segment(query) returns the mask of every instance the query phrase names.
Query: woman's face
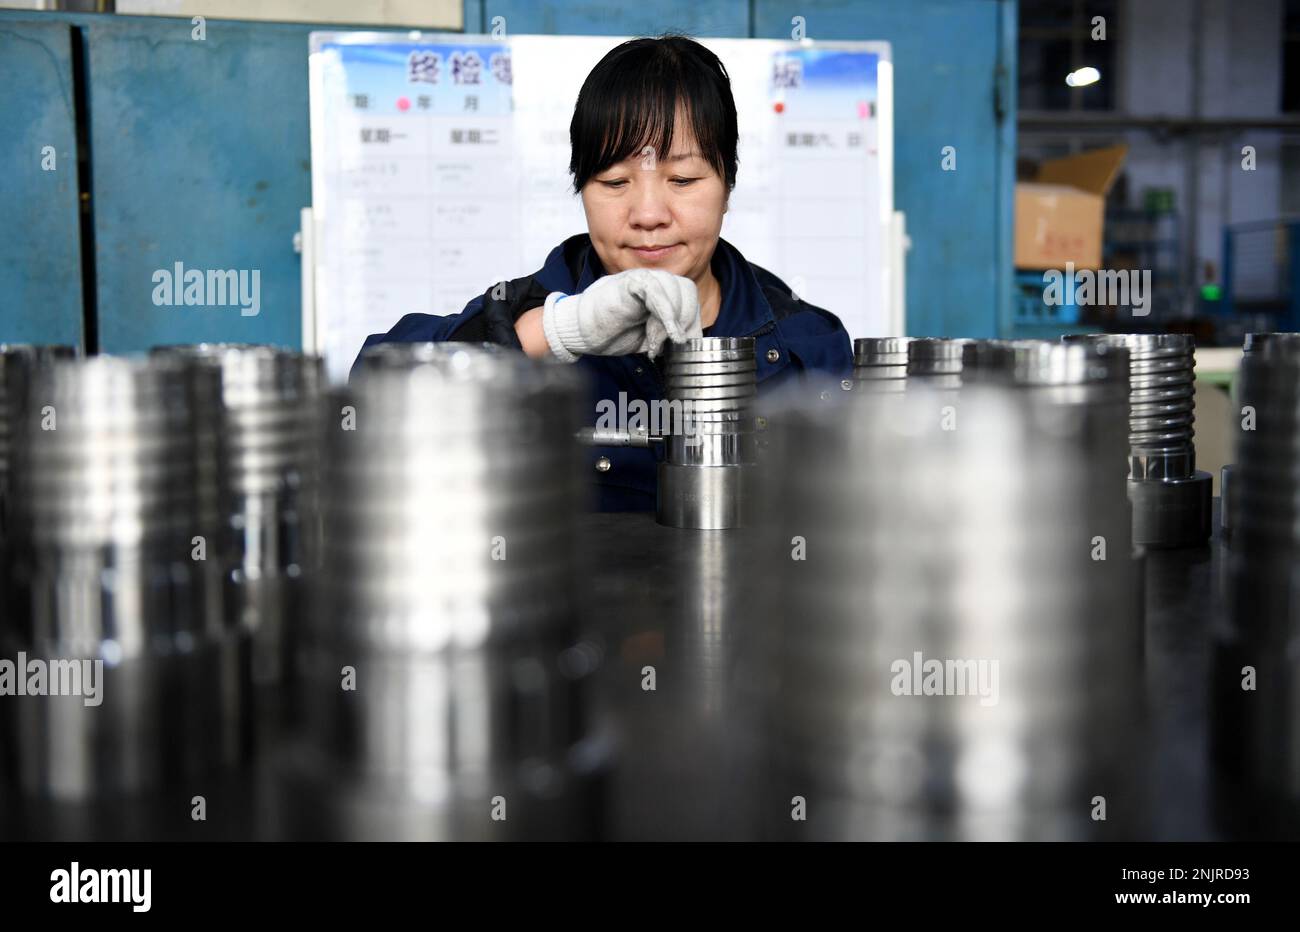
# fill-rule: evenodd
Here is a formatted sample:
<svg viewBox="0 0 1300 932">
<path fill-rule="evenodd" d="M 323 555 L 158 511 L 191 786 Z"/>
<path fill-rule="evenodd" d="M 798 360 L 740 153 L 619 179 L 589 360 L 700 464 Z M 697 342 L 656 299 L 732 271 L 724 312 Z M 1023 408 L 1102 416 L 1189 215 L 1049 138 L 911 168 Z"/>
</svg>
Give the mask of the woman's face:
<svg viewBox="0 0 1300 932">
<path fill-rule="evenodd" d="M 648 149 L 593 176 L 581 191 L 590 237 L 605 270 L 610 274 L 636 268 L 662 269 L 700 282 L 706 274 L 719 237 L 727 201 L 726 183 L 699 153 L 687 120 L 679 118 L 669 157 L 657 160 L 653 149 Z"/>
</svg>

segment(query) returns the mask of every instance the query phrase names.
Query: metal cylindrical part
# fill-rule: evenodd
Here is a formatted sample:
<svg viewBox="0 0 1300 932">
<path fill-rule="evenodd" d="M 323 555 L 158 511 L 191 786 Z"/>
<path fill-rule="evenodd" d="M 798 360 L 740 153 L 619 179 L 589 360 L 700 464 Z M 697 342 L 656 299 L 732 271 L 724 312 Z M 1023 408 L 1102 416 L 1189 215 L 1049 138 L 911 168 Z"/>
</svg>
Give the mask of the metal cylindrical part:
<svg viewBox="0 0 1300 932">
<path fill-rule="evenodd" d="M 582 420 L 582 384 L 572 368 L 457 343 L 382 353 L 365 361 L 346 389 L 335 390 L 326 400 L 320 456 L 324 464 L 324 562 L 313 586 L 315 605 L 306 625 L 301 704 L 311 712 L 308 742 L 288 776 L 294 829 L 311 837 L 452 839 L 561 838 L 583 833 L 587 799 L 583 748 L 589 745 L 580 690 L 593 663 L 589 646 L 575 652 L 577 592 L 574 522 L 583 503 L 577 428 Z M 492 819 L 495 797 L 507 801 L 508 819 Z"/>
<path fill-rule="evenodd" d="M 425 342 L 382 342 L 366 348 L 360 357 L 360 370 L 389 369 L 403 370 L 418 364 L 445 365 L 453 358 L 465 358 L 456 356 L 457 350 L 466 349 L 473 351 L 475 359 L 514 355 L 518 353 L 497 344 L 482 342 Z"/>
<path fill-rule="evenodd" d="M 753 403 L 757 393 L 757 367 L 753 337 L 695 338 L 668 348 L 665 363 L 665 391 L 670 423 L 665 456 L 658 469 L 657 518 L 661 524 L 676 527 L 715 529 L 739 526 L 745 522 L 746 476 L 755 457 L 755 422 Z"/>
<path fill-rule="evenodd" d="M 914 338 L 909 341 L 907 349 L 908 353 L 907 374 L 910 382 L 926 385 L 931 388 L 950 389 L 961 388 L 964 346 L 972 341 L 962 338 Z"/>
<path fill-rule="evenodd" d="M 254 682 L 260 685 L 275 685 L 288 676 L 293 634 L 291 619 L 301 612 L 300 580 L 320 558 L 317 461 L 312 454 L 324 374 L 320 358 L 270 346 L 242 344 L 203 344 L 155 348 L 154 355 L 179 359 L 186 365 L 212 368 L 220 379 L 220 394 L 197 417 L 213 455 L 200 468 L 215 470 L 216 499 L 211 503 L 220 532 L 213 555 L 227 567 L 225 608 L 230 622 L 252 632 Z"/>
<path fill-rule="evenodd" d="M 1295 597 L 1295 568 L 1300 558 L 1300 393 L 1300 340 L 1291 335 L 1269 335 L 1267 339 L 1255 339 L 1243 358 L 1238 379 L 1239 402 L 1254 409 L 1250 423 L 1238 432 L 1237 455 L 1229 492 L 1234 503 L 1232 547 L 1228 553 L 1231 627 L 1218 633 L 1216 684 L 1215 743 L 1223 764 L 1244 779 L 1255 797 L 1268 806 L 1300 807 L 1300 759 L 1294 751 L 1300 744 L 1300 665 L 1300 606 Z M 1254 688 L 1244 689 L 1242 677 L 1249 670 Z"/>
<path fill-rule="evenodd" d="M 1126 347 L 1105 343 L 1060 343 L 1043 340 L 980 340 L 968 342 L 964 347 L 963 379 L 966 384 L 988 384 L 1035 389 L 1052 389 L 1046 396 L 1054 400 L 1066 401 L 1119 403 L 1121 414 L 1128 408 L 1130 356 Z"/>
<path fill-rule="evenodd" d="M 1097 335 L 1066 335 L 1065 342 L 1098 342 L 1129 349 L 1130 369 L 1130 477 L 1136 480 L 1188 478 L 1195 472 L 1194 423 L 1194 340 L 1186 334 L 1101 334 Z"/>
<path fill-rule="evenodd" d="M 1281 342 L 1295 343 L 1300 341 L 1300 333 L 1290 332 L 1253 332 L 1245 335 L 1243 342 L 1243 354 L 1250 354 L 1263 352 L 1267 346 Z"/>
<path fill-rule="evenodd" d="M 81 672 L 81 693 L 5 704 L 17 749 L 16 777 L 23 792 L 33 797 L 71 801 L 97 801 L 157 791 L 237 763 L 247 754 L 250 718 L 245 634 L 222 623 L 219 561 L 206 559 L 204 548 L 215 536 L 201 509 L 203 474 L 197 467 L 195 412 L 220 389 L 215 381 L 172 361 L 103 357 L 55 362 L 39 370 L 31 385 L 28 405 L 42 417 L 26 419 L 16 478 L 20 491 L 14 555 L 15 619 L 2 632 L 8 651 Z M 94 696 L 87 691 L 92 676 L 99 680 Z"/>
<path fill-rule="evenodd" d="M 891 392 L 902 391 L 905 387 L 908 370 L 908 344 L 912 341 L 906 337 L 871 337 L 854 340 L 854 380 L 861 389 Z"/>
<path fill-rule="evenodd" d="M 1089 401 L 1063 405 L 1044 392 L 980 384 L 963 386 L 960 425 L 950 430 L 934 414 L 933 390 L 919 386 L 898 397 L 850 393 L 841 404 L 771 412 L 773 438 L 762 468 L 761 512 L 774 522 L 762 539 L 779 541 L 755 578 L 755 613 L 739 651 L 739 707 L 756 707 L 765 799 L 807 798 L 807 820 L 761 815 L 760 834 L 823 840 L 1064 839 L 1103 837 L 1113 830 L 1141 832 L 1128 818 L 1141 816 L 1139 736 L 1136 571 L 1122 543 L 1128 524 L 1122 426 L 1100 431 Z M 1100 825 L 1076 804 L 1093 784 L 1107 786 L 1107 804 L 1129 815 Z M 1123 398 L 1103 383 L 1097 394 Z"/>
<path fill-rule="evenodd" d="M 21 431 L 26 414 L 26 400 L 30 382 L 36 369 L 56 359 L 68 359 L 76 356 L 74 347 L 53 345 L 0 344 L 0 550 L 4 547 L 7 532 L 12 464 L 15 439 Z"/>
<path fill-rule="evenodd" d="M 1187 334 L 1093 334 L 1063 336 L 1063 342 L 1105 344 L 1129 349 L 1130 410 L 1129 415 L 1129 492 L 1133 506 L 1134 540 L 1138 545 L 1161 547 L 1202 545 L 1210 534 L 1212 476 L 1196 468 L 1193 438 L 1195 413 L 1194 340 Z"/>
<path fill-rule="evenodd" d="M 1221 468 L 1220 487 L 1220 527 L 1224 534 L 1230 536 L 1236 521 L 1237 504 L 1235 492 L 1235 464 L 1227 464 Z M 1267 345 L 1285 341 L 1295 343 L 1300 340 L 1300 334 L 1289 332 L 1253 332 L 1245 335 L 1242 348 L 1244 357 L 1262 353 Z M 1239 407 L 1243 407 L 1252 403 L 1241 393 L 1241 380 L 1238 378 L 1234 393 Z"/>
</svg>

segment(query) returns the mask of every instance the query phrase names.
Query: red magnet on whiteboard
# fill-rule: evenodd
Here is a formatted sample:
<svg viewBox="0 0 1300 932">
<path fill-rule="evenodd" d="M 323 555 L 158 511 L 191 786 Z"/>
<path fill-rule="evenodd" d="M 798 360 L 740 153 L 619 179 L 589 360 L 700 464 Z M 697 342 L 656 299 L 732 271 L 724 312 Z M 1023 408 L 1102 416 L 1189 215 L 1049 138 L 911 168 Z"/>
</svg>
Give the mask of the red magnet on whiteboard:
<svg viewBox="0 0 1300 932">
<path fill-rule="evenodd" d="M 779 114 L 784 112 L 784 103 L 779 101 L 774 104 L 774 111 Z"/>
<path fill-rule="evenodd" d="M 866 101 L 859 101 L 857 104 L 857 110 L 859 118 L 864 119 L 868 118 L 870 114 L 870 104 Z"/>
<path fill-rule="evenodd" d="M 410 107 L 410 102 L 408 98 L 404 96 L 397 98 L 396 104 L 399 111 L 407 111 Z"/>
</svg>

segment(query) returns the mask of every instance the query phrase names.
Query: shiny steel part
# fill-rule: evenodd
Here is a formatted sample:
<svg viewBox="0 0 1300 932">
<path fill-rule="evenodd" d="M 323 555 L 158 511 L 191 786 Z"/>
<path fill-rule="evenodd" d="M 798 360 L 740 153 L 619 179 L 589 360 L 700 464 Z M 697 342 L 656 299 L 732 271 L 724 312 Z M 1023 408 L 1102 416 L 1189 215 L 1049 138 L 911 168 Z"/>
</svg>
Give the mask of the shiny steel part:
<svg viewBox="0 0 1300 932">
<path fill-rule="evenodd" d="M 15 553 L 16 624 L 5 626 L 3 656 L 80 661 L 103 664 L 97 697 L 67 696 L 4 702 L 17 748 L 17 782 L 25 795 L 67 801 L 99 801 L 171 787 L 238 763 L 248 751 L 247 635 L 222 625 L 219 560 L 196 557 L 196 538 L 213 541 L 216 529 L 204 523 L 200 507 L 202 475 L 196 467 L 195 415 L 220 389 L 215 380 L 169 360 L 101 357 L 54 362 L 36 372 L 27 403 L 50 416 L 27 420 L 17 464 L 18 514 Z"/>
<path fill-rule="evenodd" d="M 416 364 L 446 365 L 453 358 L 465 359 L 457 356 L 457 351 L 463 349 L 473 349 L 475 359 L 490 358 L 520 354 L 516 351 L 492 343 L 442 342 L 384 342 L 366 348 L 360 356 L 358 370 L 390 369 L 405 370 Z"/>
<path fill-rule="evenodd" d="M 987 384 L 1037 390 L 1045 399 L 1065 403 L 1085 403 L 1105 406 L 1106 416 L 1117 418 L 1116 428 L 1122 430 L 1127 416 L 1129 389 L 1129 354 L 1125 347 L 1101 343 L 1059 343 L 1042 340 L 981 340 L 968 342 L 964 348 L 963 379 L 966 384 Z"/>
<path fill-rule="evenodd" d="M 1237 503 L 1234 497 L 1234 480 L 1235 466 L 1231 464 L 1222 466 L 1220 488 L 1220 527 L 1225 535 L 1230 535 L 1236 522 Z M 1281 341 L 1300 342 L 1300 334 L 1289 332 L 1256 332 L 1246 334 L 1243 341 L 1243 356 L 1261 353 L 1267 344 Z M 1238 408 L 1251 403 L 1240 392 L 1240 380 L 1236 390 Z"/>
<path fill-rule="evenodd" d="M 1300 340 L 1272 338 L 1259 342 L 1243 357 L 1239 377 L 1239 399 L 1255 409 L 1255 428 L 1238 432 L 1238 456 L 1233 478 L 1237 505 L 1229 561 L 1232 629 L 1221 634 L 1219 649 L 1220 665 L 1216 709 L 1216 742 L 1227 765 L 1238 769 L 1258 798 L 1288 804 L 1292 819 L 1300 815 L 1300 702 L 1300 607 L 1295 598 L 1295 568 L 1300 557 L 1300 439 Z M 1241 679 L 1248 668 L 1254 675 L 1254 689 L 1244 690 Z"/>
<path fill-rule="evenodd" d="M 458 343 L 365 361 L 348 388 L 330 393 L 323 435 L 325 560 L 314 587 L 316 608 L 308 615 L 302 705 L 310 712 L 309 741 L 288 773 L 295 835 L 353 838 L 551 838 L 580 833 L 587 799 L 583 753 L 588 746 L 580 690 L 595 662 L 589 648 L 573 651 L 577 610 L 574 519 L 583 504 L 579 448 L 573 439 L 585 401 L 577 373 L 570 368 Z M 497 796 L 509 807 L 504 820 L 492 818 Z"/>
<path fill-rule="evenodd" d="M 25 414 L 25 400 L 29 383 L 35 369 L 55 359 L 75 358 L 76 352 L 71 346 L 12 344 L 0 344 L 0 549 L 4 546 L 8 521 L 8 501 L 12 466 L 14 439 L 20 432 Z"/>
<path fill-rule="evenodd" d="M 275 685 L 287 677 L 293 633 L 290 620 L 301 612 L 300 576 L 314 567 L 320 554 L 316 462 L 312 452 L 324 374 L 320 358 L 273 347 L 243 344 L 202 344 L 156 348 L 155 355 L 178 358 L 188 365 L 211 367 L 218 372 L 222 392 L 211 410 L 200 412 L 199 424 L 217 426 L 205 439 L 212 447 L 217 499 L 214 505 L 221 530 L 214 552 L 225 566 L 228 624 L 247 628 L 253 636 L 253 678 L 257 685 Z"/>
<path fill-rule="evenodd" d="M 1037 393 L 974 384 L 963 388 L 961 422 L 949 431 L 933 416 L 935 397 L 923 386 L 901 396 L 845 395 L 843 404 L 772 412 L 773 442 L 762 468 L 762 512 L 774 518 L 760 533 L 770 557 L 755 576 L 758 610 L 736 683 L 761 710 L 765 771 L 775 775 L 763 828 L 769 836 L 817 839 L 1077 839 L 1141 833 L 1137 770 L 1141 687 L 1133 645 L 1136 569 L 1110 538 L 1129 525 L 1122 466 L 1127 439 L 1123 430 L 1095 431 L 1083 405 L 1060 405 Z M 1108 822 L 1093 821 L 1088 803 L 1098 794 L 1107 799 Z M 790 798 L 807 800 L 806 821 L 790 820 Z M 1099 538 L 1107 538 L 1108 559 L 1097 559 Z M 800 540 L 807 550 L 801 558 L 790 550 Z"/>
<path fill-rule="evenodd" d="M 1195 454 L 1193 442 L 1194 410 L 1194 341 L 1186 334 L 1096 334 L 1092 335 L 1067 335 L 1062 339 L 1067 343 L 1100 343 L 1128 348 L 1130 355 L 1131 410 L 1130 415 L 1130 477 L 1136 480 L 1191 477 L 1195 471 Z"/>
<path fill-rule="evenodd" d="M 1235 521 L 1236 504 L 1235 497 L 1235 476 L 1236 468 L 1234 464 L 1227 464 L 1221 467 L 1220 480 L 1220 529 L 1225 536 L 1231 536 Z"/>
<path fill-rule="evenodd" d="M 696 338 L 669 346 L 665 362 L 666 401 L 670 407 L 670 426 L 665 457 L 658 470 L 657 521 L 667 526 L 700 529 L 721 529 L 744 525 L 747 505 L 747 476 L 755 457 L 755 420 L 752 403 L 757 393 L 755 342 L 752 337 Z"/>
<path fill-rule="evenodd" d="M 1290 332 L 1255 332 L 1246 334 L 1243 340 L 1243 354 L 1260 353 L 1267 345 L 1282 341 L 1294 343 L 1300 342 L 1300 333 Z"/>
<path fill-rule="evenodd" d="M 1096 334 L 1064 336 L 1064 343 L 1098 343 L 1128 348 L 1130 364 L 1129 465 L 1130 495 L 1133 505 L 1134 543 L 1154 547 L 1196 546 L 1204 543 L 1210 534 L 1212 476 L 1195 468 L 1194 427 L 1194 340 L 1186 334 Z"/>
<path fill-rule="evenodd" d="M 1109 499 L 1125 486 L 1128 468 L 1126 423 L 1129 405 L 1129 354 L 1126 347 L 1102 343 L 1060 343 L 1041 340 L 991 341 L 969 342 L 964 349 L 963 378 L 965 385 L 1004 386 L 1029 393 L 1049 411 L 1056 410 L 1061 427 L 1091 438 L 1099 454 L 1091 461 L 1085 485 L 1071 492 L 1087 499 L 1097 495 Z M 1133 547 L 1131 521 L 1127 515 L 1121 523 L 1106 530 L 1105 537 L 1112 553 L 1128 555 Z M 1099 451 L 1122 451 L 1118 457 L 1107 461 Z M 1140 624 L 1134 633 L 1136 644 L 1142 644 Z"/>
<path fill-rule="evenodd" d="M 972 341 L 965 339 L 931 338 L 914 338 L 907 344 L 908 357 L 907 372 L 909 383 L 918 380 L 931 388 L 958 389 L 962 383 L 963 346 Z"/>
<path fill-rule="evenodd" d="M 650 435 L 647 428 L 643 427 L 632 428 L 624 430 L 593 427 L 579 429 L 575 435 L 578 441 L 585 445 L 608 446 L 622 446 L 648 448 L 654 443 L 664 442 L 664 437 Z"/>
<path fill-rule="evenodd" d="M 890 392 L 903 391 L 907 376 L 909 337 L 871 337 L 854 340 L 854 381 L 861 389 Z"/>
</svg>

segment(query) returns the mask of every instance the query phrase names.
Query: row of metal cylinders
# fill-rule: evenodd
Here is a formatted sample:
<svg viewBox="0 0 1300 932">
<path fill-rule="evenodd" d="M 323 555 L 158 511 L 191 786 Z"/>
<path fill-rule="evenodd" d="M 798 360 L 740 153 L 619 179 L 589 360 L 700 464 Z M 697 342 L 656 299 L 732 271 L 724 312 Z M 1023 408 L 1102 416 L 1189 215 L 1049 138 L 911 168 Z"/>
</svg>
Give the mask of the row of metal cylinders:
<svg viewBox="0 0 1300 932">
<path fill-rule="evenodd" d="M 349 387 L 325 389 L 316 360 L 263 347 L 170 351 L 145 359 L 41 360 L 7 368 L 10 436 L 17 436 L 2 570 L 9 592 L 1 656 L 86 657 L 105 661 L 103 706 L 6 701 L 0 743 L 5 777 L 23 798 L 74 801 L 137 793 L 248 760 L 266 693 L 296 695 L 286 731 L 285 814 L 294 837 L 586 837 L 604 751 L 590 720 L 589 688 L 602 648 L 580 636 L 580 556 L 574 520 L 584 503 L 574 426 L 590 419 L 575 370 L 480 346 L 419 345 L 384 347 L 366 357 Z M 899 838 L 1099 837 L 1120 820 L 1098 823 L 1087 805 L 1100 785 L 1113 810 L 1141 811 L 1140 664 L 1142 633 L 1123 461 L 1131 442 L 1122 351 L 1088 345 L 1053 351 L 989 346 L 1014 377 L 965 380 L 956 423 L 944 419 L 947 390 L 915 384 L 902 396 L 797 390 L 764 406 L 773 441 L 759 461 L 756 573 L 727 611 L 739 659 L 728 681 L 737 738 L 718 752 L 745 775 L 740 836 Z M 1293 499 L 1295 407 L 1270 387 L 1270 423 L 1290 425 L 1241 457 L 1252 510 Z M 999 664 L 964 695 L 910 695 L 927 660 Z M 1293 528 L 1271 518 L 1266 530 L 1243 532 L 1242 546 L 1259 551 Z M 269 676 L 253 686 L 260 635 L 277 622 Z M 252 601 L 239 588 L 270 577 L 286 584 Z M 512 800 L 512 819 L 497 824 L 486 817 L 496 796 Z M 805 796 L 815 817 L 792 823 L 787 802 Z M 1292 630 L 1288 603 L 1277 602 L 1271 632 Z M 1279 354 L 1267 378 L 1282 381 L 1297 363 Z M 194 540 L 207 531 L 218 544 L 197 560 Z M 779 818 L 762 814 L 766 798 L 784 800 Z M 271 548 L 250 526 L 280 528 Z M 1295 716 L 1282 709 L 1268 723 L 1295 728 Z"/>
<path fill-rule="evenodd" d="M 5 520 L 0 542 L 0 592 L 5 608 L 0 630 L 4 658 L 81 664 L 81 694 L 4 703 L 0 773 L 10 787 L 34 798 L 73 800 L 137 793 L 237 765 L 251 755 L 258 740 L 255 694 L 283 683 L 289 653 L 286 620 L 300 612 L 301 581 L 318 562 L 320 548 L 314 461 L 307 455 L 322 378 L 320 360 L 270 347 L 202 345 L 160 348 L 148 357 L 77 357 L 69 348 L 0 347 L 0 435 L 4 441 L 0 504 Z M 100 696 L 86 696 L 87 677 L 98 666 Z"/>
<path fill-rule="evenodd" d="M 930 338 L 860 338 L 854 343 L 854 383 L 866 390 L 900 391 L 919 380 L 932 387 L 955 388 L 973 380 L 996 381 L 1019 386 L 1055 387 L 1080 386 L 1119 381 L 1129 384 L 1132 405 L 1130 431 L 1133 478 L 1161 478 L 1191 475 L 1195 468 L 1192 439 L 1194 420 L 1194 339 L 1184 334 L 1101 334 L 1065 336 L 1060 343 L 1038 340 L 985 340 Z"/>
<path fill-rule="evenodd" d="M 267 346 L 163 347 L 148 356 L 76 358 L 66 350 L 0 348 L 5 534 L 0 543 L 0 658 L 78 667 L 77 695 L 30 695 L 0 704 L 0 794 L 16 833 L 37 837 L 56 824 L 83 838 L 106 810 L 134 811 L 167 792 L 243 769 L 272 753 L 282 762 L 283 819 L 291 837 L 491 837 L 492 823 L 463 817 L 500 793 L 520 807 L 510 829 L 545 838 L 585 819 L 568 812 L 573 754 L 585 731 L 575 691 L 595 662 L 574 637 L 574 517 L 585 505 L 573 434 L 582 394 L 575 371 L 487 347 L 450 344 L 385 348 L 368 355 L 350 387 L 327 388 L 319 359 Z"/>
<path fill-rule="evenodd" d="M 978 340 L 930 338 L 868 338 L 855 341 L 854 380 L 843 385 L 862 391 L 898 392 L 917 385 L 943 389 L 956 398 L 964 384 L 993 383 L 1066 397 L 1119 390 L 1126 392 L 1127 456 L 1136 543 L 1143 546 L 1172 547 L 1202 545 L 1210 532 L 1212 478 L 1196 468 L 1194 437 L 1195 407 L 1194 340 L 1185 334 L 1093 334 L 1064 336 L 1060 342 L 1041 340 Z"/>
</svg>

